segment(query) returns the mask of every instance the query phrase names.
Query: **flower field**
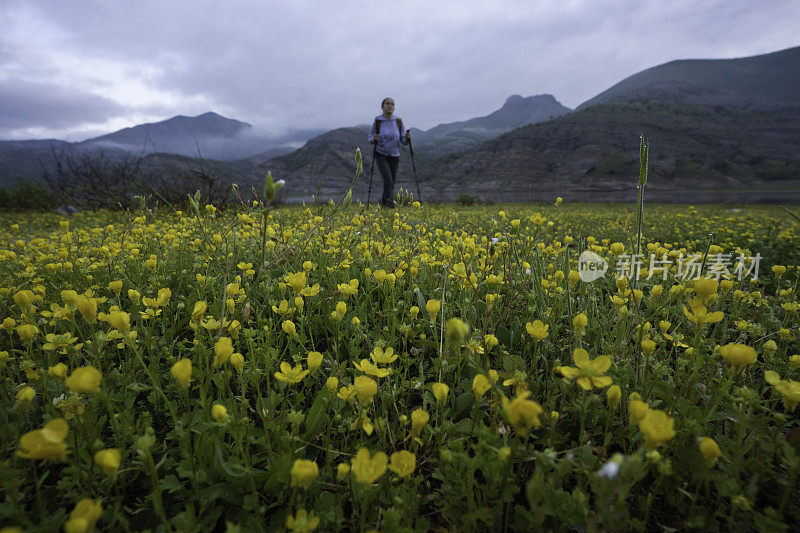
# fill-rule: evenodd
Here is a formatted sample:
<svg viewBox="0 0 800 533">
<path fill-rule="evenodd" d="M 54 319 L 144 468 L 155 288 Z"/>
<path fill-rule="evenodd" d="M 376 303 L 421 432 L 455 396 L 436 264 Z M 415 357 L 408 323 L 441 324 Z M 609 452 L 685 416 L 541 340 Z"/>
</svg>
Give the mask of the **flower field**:
<svg viewBox="0 0 800 533">
<path fill-rule="evenodd" d="M 334 531 L 725 530 L 790 531 L 798 526 L 800 451 L 800 354 L 797 289 L 800 245 L 796 221 L 775 206 L 646 206 L 640 240 L 635 206 L 557 204 L 553 205 L 441 206 L 415 204 L 395 211 L 362 206 L 266 207 L 259 205 L 224 210 L 198 204 L 186 211 L 86 212 L 67 218 L 54 214 L 0 214 L 0 527 L 5 531 Z"/>
</svg>

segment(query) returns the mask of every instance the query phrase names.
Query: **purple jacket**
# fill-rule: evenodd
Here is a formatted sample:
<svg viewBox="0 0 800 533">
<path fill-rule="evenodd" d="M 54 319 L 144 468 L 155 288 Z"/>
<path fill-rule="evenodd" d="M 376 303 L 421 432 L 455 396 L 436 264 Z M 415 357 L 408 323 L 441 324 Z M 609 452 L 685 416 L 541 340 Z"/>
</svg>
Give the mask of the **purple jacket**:
<svg viewBox="0 0 800 533">
<path fill-rule="evenodd" d="M 375 120 L 381 121 L 380 130 L 377 146 L 377 152 L 385 155 L 398 157 L 400 155 L 399 148 L 399 144 L 409 144 L 405 137 L 407 131 L 404 124 L 404 130 L 401 137 L 396 120 L 394 116 L 390 119 L 386 119 L 383 115 L 378 115 Z M 374 120 L 368 136 L 368 142 L 373 143 L 373 135 L 376 133 Z"/>
</svg>

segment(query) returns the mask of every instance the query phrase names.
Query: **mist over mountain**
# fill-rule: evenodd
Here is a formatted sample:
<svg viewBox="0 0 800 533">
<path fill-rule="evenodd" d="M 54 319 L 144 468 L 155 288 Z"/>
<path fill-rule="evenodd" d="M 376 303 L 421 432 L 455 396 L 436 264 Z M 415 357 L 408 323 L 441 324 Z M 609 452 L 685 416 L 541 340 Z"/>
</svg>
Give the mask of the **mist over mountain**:
<svg viewBox="0 0 800 533">
<path fill-rule="evenodd" d="M 248 157 L 271 150 L 283 148 L 282 152 L 294 148 L 292 144 L 302 142 L 315 135 L 320 134 L 322 130 L 313 130 L 305 131 L 293 130 L 278 136 L 269 137 L 255 130 L 250 124 L 236 120 L 227 118 L 213 112 L 207 113 L 193 117 L 179 115 L 164 121 L 139 125 L 84 141 L 80 144 L 82 149 L 95 149 L 114 148 L 136 153 L 167 153 L 227 161 Z"/>
</svg>

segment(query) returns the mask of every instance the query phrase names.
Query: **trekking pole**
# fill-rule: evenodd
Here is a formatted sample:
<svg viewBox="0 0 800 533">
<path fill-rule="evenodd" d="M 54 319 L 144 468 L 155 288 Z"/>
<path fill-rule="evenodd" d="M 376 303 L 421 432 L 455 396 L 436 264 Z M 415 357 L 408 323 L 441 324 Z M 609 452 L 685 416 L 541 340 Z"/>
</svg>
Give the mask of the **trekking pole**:
<svg viewBox="0 0 800 533">
<path fill-rule="evenodd" d="M 377 147 L 377 142 L 376 142 L 373 150 L 372 159 L 372 163 L 371 167 L 369 187 L 368 194 L 368 200 L 367 205 L 370 205 L 372 183 L 373 179 L 375 162 Z"/>
<path fill-rule="evenodd" d="M 421 203 L 421 196 L 417 174 L 414 157 L 413 151 L 413 147 L 411 143 L 411 138 L 408 139 L 409 143 L 410 153 L 412 161 L 412 166 L 416 184 L 418 195 L 418 199 Z"/>
</svg>

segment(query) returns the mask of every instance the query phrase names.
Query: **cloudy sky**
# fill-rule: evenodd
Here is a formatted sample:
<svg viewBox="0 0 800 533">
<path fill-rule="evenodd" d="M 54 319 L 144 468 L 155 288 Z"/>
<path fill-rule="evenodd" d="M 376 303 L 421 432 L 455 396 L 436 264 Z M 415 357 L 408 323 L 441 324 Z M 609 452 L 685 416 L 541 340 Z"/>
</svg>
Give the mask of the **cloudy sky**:
<svg viewBox="0 0 800 533">
<path fill-rule="evenodd" d="M 194 116 L 211 110 L 274 133 L 289 128 L 331 128 L 372 122 L 383 96 L 393 96 L 407 125 L 427 129 L 439 123 L 485 115 L 500 107 L 508 96 L 550 93 L 571 109 L 633 73 L 674 59 L 743 57 L 799 46 L 800 1 L 792 0 L 581 0 L 424 1 L 276 0 L 134 0 L 0 0 L 0 139 L 57 138 L 76 141 L 137 124 L 163 120 L 178 114 Z"/>
</svg>

